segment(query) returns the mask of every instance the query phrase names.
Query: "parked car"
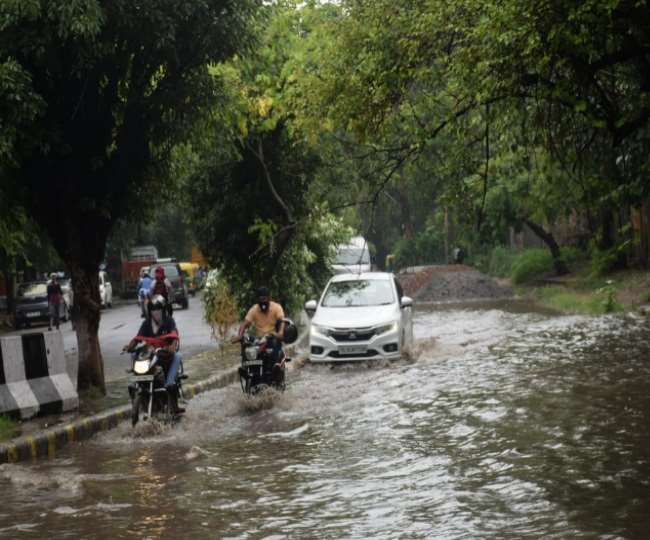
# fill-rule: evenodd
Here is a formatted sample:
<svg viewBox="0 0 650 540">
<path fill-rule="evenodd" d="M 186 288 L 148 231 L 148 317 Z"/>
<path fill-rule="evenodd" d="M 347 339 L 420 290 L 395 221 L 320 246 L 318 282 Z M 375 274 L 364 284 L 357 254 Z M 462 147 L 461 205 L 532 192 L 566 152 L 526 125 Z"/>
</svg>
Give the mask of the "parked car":
<svg viewBox="0 0 650 540">
<path fill-rule="evenodd" d="M 309 340 L 310 361 L 315 362 L 342 362 L 385 359 L 391 360 L 400 358 L 405 347 L 410 346 L 413 340 L 412 311 L 412 299 L 403 295 L 402 289 L 393 274 L 376 272 L 339 274 L 330 279 L 319 301 L 311 300 L 305 304 L 306 311 L 312 317 Z"/>
<path fill-rule="evenodd" d="M 43 281 L 21 283 L 18 287 L 15 301 L 14 312 L 14 325 L 16 329 L 39 322 L 49 323 L 49 312 L 47 298 L 47 282 Z M 60 319 L 65 322 L 68 318 L 68 308 L 64 301 L 61 305 Z"/>
<path fill-rule="evenodd" d="M 113 294 L 112 285 L 108 279 L 107 273 L 103 271 L 99 271 L 99 288 L 101 303 L 102 307 L 106 307 L 111 308 L 112 306 Z"/>
<path fill-rule="evenodd" d="M 335 274 L 371 272 L 371 259 L 367 241 L 362 236 L 352 237 L 349 243 L 337 246 L 337 253 L 332 264 L 332 268 Z"/>
</svg>

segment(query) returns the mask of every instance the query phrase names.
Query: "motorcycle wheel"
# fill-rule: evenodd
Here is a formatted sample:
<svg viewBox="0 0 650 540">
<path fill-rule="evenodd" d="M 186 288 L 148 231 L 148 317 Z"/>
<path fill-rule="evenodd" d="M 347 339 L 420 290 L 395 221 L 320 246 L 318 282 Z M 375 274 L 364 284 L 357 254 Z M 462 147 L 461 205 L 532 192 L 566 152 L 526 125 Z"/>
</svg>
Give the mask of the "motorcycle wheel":
<svg viewBox="0 0 650 540">
<path fill-rule="evenodd" d="M 138 423 L 139 419 L 139 414 L 141 402 L 141 398 L 142 396 L 140 392 L 136 391 L 136 392 L 132 400 L 132 410 L 131 414 L 132 424 L 133 427 Z"/>
</svg>

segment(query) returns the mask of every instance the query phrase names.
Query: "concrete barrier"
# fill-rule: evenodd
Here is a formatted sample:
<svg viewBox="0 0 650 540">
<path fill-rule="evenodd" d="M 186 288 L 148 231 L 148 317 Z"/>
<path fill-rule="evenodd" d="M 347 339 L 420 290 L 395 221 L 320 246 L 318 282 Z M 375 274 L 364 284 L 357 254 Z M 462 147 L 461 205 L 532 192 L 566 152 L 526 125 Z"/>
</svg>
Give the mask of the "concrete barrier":
<svg viewBox="0 0 650 540">
<path fill-rule="evenodd" d="M 66 368 L 63 339 L 60 332 L 31 333 L 0 338 L 0 413 L 18 416 L 22 419 L 27 419 L 38 414 L 54 414 L 76 409 L 79 404 L 76 382 L 71 380 Z"/>
<path fill-rule="evenodd" d="M 131 418 L 131 404 L 113 408 L 98 414 L 89 417 L 81 418 L 73 422 L 42 431 L 32 435 L 17 438 L 7 443 L 0 444 L 0 464 L 29 460 L 33 460 L 43 457 L 54 457 L 59 450 L 69 443 L 89 439 L 96 433 L 114 428 L 122 421 Z M 238 380 L 239 376 L 237 368 L 232 368 L 221 372 L 203 381 L 190 385 L 183 385 L 184 394 L 187 399 L 212 389 L 226 386 Z"/>
</svg>

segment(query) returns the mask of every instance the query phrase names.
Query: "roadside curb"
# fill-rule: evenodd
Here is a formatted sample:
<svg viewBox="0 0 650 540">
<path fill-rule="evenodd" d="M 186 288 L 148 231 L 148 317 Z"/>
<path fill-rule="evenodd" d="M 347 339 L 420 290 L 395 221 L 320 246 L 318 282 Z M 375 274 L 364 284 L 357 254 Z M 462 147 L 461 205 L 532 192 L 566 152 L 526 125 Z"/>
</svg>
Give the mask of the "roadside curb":
<svg viewBox="0 0 650 540">
<path fill-rule="evenodd" d="M 0 444 L 0 464 L 54 457 L 58 451 L 68 444 L 89 439 L 97 433 L 115 428 L 122 421 L 130 419 L 131 407 L 128 403 L 85 418 L 81 418 L 71 423 L 44 430 L 35 434 L 14 439 L 9 442 Z M 226 386 L 238 380 L 238 373 L 237 368 L 233 367 L 197 383 L 183 387 L 183 392 L 186 398 L 192 398 L 209 390 Z"/>
</svg>

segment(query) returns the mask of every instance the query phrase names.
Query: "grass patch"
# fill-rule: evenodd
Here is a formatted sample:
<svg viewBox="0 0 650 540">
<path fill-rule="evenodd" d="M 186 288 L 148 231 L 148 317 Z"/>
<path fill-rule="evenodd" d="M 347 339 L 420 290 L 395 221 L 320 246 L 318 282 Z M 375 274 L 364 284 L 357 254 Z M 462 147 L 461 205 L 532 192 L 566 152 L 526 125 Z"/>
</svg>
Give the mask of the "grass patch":
<svg viewBox="0 0 650 540">
<path fill-rule="evenodd" d="M 624 306 L 616 301 L 614 288 L 603 287 L 594 291 L 570 289 L 560 286 L 546 286 L 536 290 L 537 300 L 544 306 L 564 313 L 577 314 L 600 314 L 624 311 Z"/>
<path fill-rule="evenodd" d="M 18 435 L 19 430 L 17 422 L 5 416 L 0 415 L 0 442 L 8 440 Z"/>
</svg>

